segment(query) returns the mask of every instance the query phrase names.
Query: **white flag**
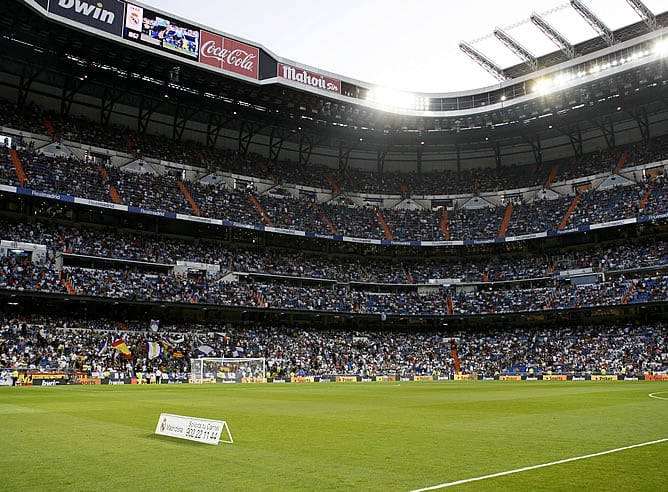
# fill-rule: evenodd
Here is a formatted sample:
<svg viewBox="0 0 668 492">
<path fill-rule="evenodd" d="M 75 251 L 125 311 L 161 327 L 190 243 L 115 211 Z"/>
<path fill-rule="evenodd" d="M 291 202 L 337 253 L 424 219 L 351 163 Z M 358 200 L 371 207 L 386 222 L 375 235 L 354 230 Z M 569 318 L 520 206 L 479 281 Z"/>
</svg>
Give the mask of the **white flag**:
<svg viewBox="0 0 668 492">
<path fill-rule="evenodd" d="M 213 347 L 206 345 L 202 345 L 200 346 L 199 346 L 198 350 L 206 355 L 207 355 L 213 351 L 214 349 Z"/>
<path fill-rule="evenodd" d="M 162 347 L 160 343 L 156 341 L 148 341 L 147 346 L 148 358 L 151 360 L 160 356 L 162 352 Z"/>
</svg>

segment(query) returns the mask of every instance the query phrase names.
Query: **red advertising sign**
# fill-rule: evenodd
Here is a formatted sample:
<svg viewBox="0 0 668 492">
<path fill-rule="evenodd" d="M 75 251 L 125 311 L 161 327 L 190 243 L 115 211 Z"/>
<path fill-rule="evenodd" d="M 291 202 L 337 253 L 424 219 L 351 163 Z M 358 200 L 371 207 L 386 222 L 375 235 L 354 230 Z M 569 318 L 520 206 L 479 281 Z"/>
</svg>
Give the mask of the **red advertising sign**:
<svg viewBox="0 0 668 492">
<path fill-rule="evenodd" d="M 256 79 L 258 78 L 259 58 L 259 49 L 241 42 L 202 30 L 201 35 L 200 62 L 216 68 L 235 73 Z"/>
<path fill-rule="evenodd" d="M 278 76 L 296 82 L 312 87 L 317 88 L 336 93 L 341 93 L 341 81 L 312 72 L 292 66 L 278 63 Z"/>
</svg>

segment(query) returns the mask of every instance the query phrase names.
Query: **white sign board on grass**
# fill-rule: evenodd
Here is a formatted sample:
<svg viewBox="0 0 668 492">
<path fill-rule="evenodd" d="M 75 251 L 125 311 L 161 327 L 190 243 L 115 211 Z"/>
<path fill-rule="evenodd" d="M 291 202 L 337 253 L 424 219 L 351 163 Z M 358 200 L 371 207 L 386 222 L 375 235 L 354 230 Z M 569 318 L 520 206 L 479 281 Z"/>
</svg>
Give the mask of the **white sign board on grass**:
<svg viewBox="0 0 668 492">
<path fill-rule="evenodd" d="M 207 444 L 216 445 L 220 442 L 227 443 L 233 443 L 233 439 L 226 421 L 207 419 L 163 413 L 162 412 L 159 419 L 156 427 L 155 434 L 200 442 Z M 221 434 L 224 436 L 221 440 Z"/>
</svg>

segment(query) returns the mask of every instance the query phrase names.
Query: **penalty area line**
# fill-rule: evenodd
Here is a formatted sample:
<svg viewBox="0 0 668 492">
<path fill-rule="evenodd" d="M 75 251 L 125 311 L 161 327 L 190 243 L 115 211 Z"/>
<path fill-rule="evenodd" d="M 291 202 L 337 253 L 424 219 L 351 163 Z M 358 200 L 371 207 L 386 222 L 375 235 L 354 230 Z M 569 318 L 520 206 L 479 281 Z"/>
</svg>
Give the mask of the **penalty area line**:
<svg viewBox="0 0 668 492">
<path fill-rule="evenodd" d="M 640 447 L 652 445 L 667 442 L 668 438 L 665 438 L 627 446 L 604 451 L 586 455 L 569 458 L 551 462 L 500 472 L 483 476 L 460 480 L 412 490 L 411 492 L 421 492 L 435 490 L 462 484 L 489 479 L 542 468 L 566 463 L 605 455 Z"/>
</svg>

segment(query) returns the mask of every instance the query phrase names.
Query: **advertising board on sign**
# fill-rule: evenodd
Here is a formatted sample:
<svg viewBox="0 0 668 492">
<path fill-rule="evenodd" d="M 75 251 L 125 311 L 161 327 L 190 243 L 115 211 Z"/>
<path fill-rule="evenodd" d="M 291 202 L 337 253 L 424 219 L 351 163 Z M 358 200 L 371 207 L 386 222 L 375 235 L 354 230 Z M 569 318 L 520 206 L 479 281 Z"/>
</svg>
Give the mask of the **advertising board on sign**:
<svg viewBox="0 0 668 492">
<path fill-rule="evenodd" d="M 209 66 L 226 71 L 249 77 L 254 79 L 258 79 L 259 67 L 259 48 L 203 30 L 201 32 L 200 62 Z"/>
<path fill-rule="evenodd" d="M 212 445 L 216 445 L 220 442 L 228 443 L 232 444 L 234 442 L 228 425 L 226 421 L 216 420 L 162 413 L 159 418 L 156 426 L 155 433 L 159 435 L 194 441 Z"/>
<path fill-rule="evenodd" d="M 326 76 L 293 66 L 279 63 L 278 66 L 278 76 L 307 86 L 320 89 L 339 94 L 341 93 L 341 81 Z"/>
<path fill-rule="evenodd" d="M 115 35 L 121 36 L 123 29 L 123 19 L 125 3 L 118 0 L 90 1 L 77 0 L 51 0 L 49 3 L 49 12 L 88 26 L 108 32 Z"/>
</svg>

